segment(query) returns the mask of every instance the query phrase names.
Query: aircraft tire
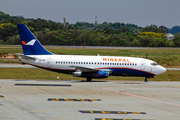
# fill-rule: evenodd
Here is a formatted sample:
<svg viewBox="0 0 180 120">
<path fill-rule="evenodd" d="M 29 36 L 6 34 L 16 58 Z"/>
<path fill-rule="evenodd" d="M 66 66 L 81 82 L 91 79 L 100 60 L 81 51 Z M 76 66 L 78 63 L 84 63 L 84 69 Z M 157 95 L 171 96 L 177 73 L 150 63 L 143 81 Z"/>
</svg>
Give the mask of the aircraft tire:
<svg viewBox="0 0 180 120">
<path fill-rule="evenodd" d="M 88 80 L 89 82 L 93 79 L 91 78 L 87 78 L 87 82 Z"/>
</svg>

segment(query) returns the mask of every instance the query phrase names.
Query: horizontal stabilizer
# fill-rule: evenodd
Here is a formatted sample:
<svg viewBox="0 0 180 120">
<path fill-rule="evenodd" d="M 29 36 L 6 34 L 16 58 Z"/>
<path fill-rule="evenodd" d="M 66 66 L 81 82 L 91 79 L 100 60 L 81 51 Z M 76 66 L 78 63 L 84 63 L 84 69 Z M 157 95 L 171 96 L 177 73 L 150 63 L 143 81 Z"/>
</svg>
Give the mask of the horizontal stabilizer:
<svg viewBox="0 0 180 120">
<path fill-rule="evenodd" d="M 37 60 L 35 59 L 37 58 L 28 56 L 22 55 L 20 56 L 20 60 L 21 58 L 24 59 L 33 60 Z"/>
</svg>

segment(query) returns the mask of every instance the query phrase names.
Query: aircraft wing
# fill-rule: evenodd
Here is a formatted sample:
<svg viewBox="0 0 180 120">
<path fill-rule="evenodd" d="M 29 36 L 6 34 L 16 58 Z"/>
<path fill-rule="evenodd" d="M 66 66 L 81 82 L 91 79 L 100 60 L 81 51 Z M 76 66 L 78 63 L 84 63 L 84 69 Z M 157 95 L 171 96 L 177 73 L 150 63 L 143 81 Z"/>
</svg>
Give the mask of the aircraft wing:
<svg viewBox="0 0 180 120">
<path fill-rule="evenodd" d="M 97 73 L 101 70 L 102 71 L 106 71 L 110 73 L 113 72 L 109 69 L 97 69 L 85 67 L 77 66 L 71 66 L 69 67 L 73 67 L 78 71 L 79 71 L 87 73 L 93 72 Z"/>
</svg>

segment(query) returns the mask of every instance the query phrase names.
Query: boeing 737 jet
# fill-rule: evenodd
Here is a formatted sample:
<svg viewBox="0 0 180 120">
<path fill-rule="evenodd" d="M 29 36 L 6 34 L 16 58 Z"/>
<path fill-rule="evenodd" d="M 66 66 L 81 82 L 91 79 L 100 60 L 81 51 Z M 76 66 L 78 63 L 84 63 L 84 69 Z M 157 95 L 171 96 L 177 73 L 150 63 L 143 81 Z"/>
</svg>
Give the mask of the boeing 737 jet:
<svg viewBox="0 0 180 120">
<path fill-rule="evenodd" d="M 52 53 L 45 49 L 25 24 L 17 24 L 18 29 L 24 54 L 23 54 L 18 58 L 22 61 L 21 62 L 25 63 L 44 69 L 61 73 L 71 74 L 74 76 L 79 77 L 83 77 L 87 79 L 87 81 L 91 81 L 93 77 L 94 78 L 107 78 L 110 76 L 138 76 L 145 77 L 145 82 L 148 82 L 147 78 L 152 78 L 157 75 L 164 73 L 166 70 L 165 68 L 159 65 L 154 61 L 148 59 L 132 57 L 118 56 L 96 56 L 74 55 L 56 55 Z"/>
</svg>

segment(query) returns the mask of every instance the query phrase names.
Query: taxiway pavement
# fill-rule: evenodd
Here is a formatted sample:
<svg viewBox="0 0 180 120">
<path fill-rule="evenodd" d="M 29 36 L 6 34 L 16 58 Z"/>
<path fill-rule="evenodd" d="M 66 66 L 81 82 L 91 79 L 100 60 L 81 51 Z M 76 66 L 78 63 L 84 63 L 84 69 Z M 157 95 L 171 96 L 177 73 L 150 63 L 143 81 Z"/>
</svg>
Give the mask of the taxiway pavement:
<svg viewBox="0 0 180 120">
<path fill-rule="evenodd" d="M 25 64 L 26 65 L 18 64 L 12 64 L 0 63 L 0 68 L 38 68 L 31 65 Z"/>
<path fill-rule="evenodd" d="M 42 81 L 30 80 L 12 80 L 0 79 L 0 120 L 57 120 L 61 119 L 68 120 L 130 120 L 128 119 L 137 120 L 178 120 L 180 117 L 180 82 L 155 82 L 151 81 L 146 83 L 138 81 L 98 81 L 90 82 L 74 80 L 75 81 L 65 80 L 61 81 L 53 80 L 55 81 L 47 80 Z"/>
</svg>

